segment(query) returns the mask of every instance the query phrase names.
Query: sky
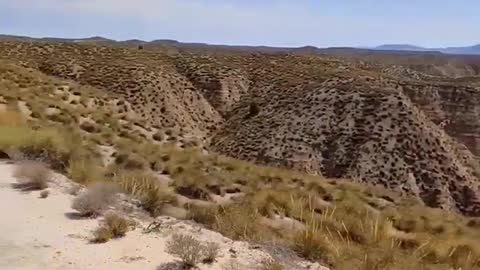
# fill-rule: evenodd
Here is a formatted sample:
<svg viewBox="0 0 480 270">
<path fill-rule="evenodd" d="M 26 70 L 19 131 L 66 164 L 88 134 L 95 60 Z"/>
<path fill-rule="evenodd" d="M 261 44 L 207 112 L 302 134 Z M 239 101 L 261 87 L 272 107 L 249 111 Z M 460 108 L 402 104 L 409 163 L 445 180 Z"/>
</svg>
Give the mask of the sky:
<svg viewBox="0 0 480 270">
<path fill-rule="evenodd" d="M 301 46 L 310 45 L 319 47 L 340 46 L 373 46 L 383 44 L 413 44 L 427 47 L 464 46 L 480 44 L 480 1 L 476 0 L 281 0 L 0 0 L 0 34 L 21 35 L 37 37 L 53 37 L 76 38 L 95 36 L 102 36 L 118 40 L 137 39 L 147 40 L 162 39 L 173 39 L 185 42 L 201 42 L 215 44 L 285 46 Z"/>
</svg>

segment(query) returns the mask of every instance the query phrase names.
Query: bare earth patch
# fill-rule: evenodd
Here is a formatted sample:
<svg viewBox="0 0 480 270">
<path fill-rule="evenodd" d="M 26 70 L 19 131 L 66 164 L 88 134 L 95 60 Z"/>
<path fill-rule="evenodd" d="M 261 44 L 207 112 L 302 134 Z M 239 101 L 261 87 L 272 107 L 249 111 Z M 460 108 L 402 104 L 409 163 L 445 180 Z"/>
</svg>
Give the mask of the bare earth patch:
<svg viewBox="0 0 480 270">
<path fill-rule="evenodd" d="M 123 238 L 113 239 L 104 244 L 90 244 L 92 233 L 98 226 L 98 219 L 70 219 L 67 214 L 73 211 L 70 207 L 73 195 L 68 194 L 64 188 L 68 183 L 55 183 L 50 188 L 51 192 L 47 199 L 39 199 L 40 191 L 34 191 L 27 193 L 12 189 L 10 184 L 17 181 L 13 175 L 15 164 L 0 163 L 0 190 L 2 221 L 0 225 L 0 269 L 17 270 L 61 270 L 71 269 L 100 270 L 120 269 L 124 270 L 149 269 L 165 269 L 169 265 L 179 265 L 180 258 L 174 257 L 167 252 L 167 243 L 173 234 L 178 233 L 190 235 L 202 243 L 213 242 L 219 244 L 219 253 L 214 262 L 210 264 L 199 263 L 199 269 L 208 269 L 215 270 L 228 269 L 231 264 L 241 266 L 237 269 L 258 269 L 263 261 L 268 260 L 271 256 L 266 252 L 245 242 L 233 241 L 215 232 L 204 229 L 195 223 L 181 221 L 167 217 L 160 217 L 156 219 L 158 225 L 155 230 L 144 230 L 150 222 L 139 222 L 133 230 L 128 232 Z M 326 269 L 316 264 L 311 263 L 300 260 L 287 269 L 310 269 L 315 270 Z M 56 177 L 57 181 L 68 181 L 61 177 Z"/>
</svg>

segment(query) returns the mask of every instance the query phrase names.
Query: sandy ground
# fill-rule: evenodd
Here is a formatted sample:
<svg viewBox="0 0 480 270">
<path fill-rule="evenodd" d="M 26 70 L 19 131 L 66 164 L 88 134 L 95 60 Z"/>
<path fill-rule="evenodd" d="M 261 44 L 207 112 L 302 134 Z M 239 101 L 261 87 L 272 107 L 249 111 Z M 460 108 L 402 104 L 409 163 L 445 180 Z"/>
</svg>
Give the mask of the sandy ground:
<svg viewBox="0 0 480 270">
<path fill-rule="evenodd" d="M 53 270 L 58 269 L 101 270 L 122 269 L 169 270 L 178 269 L 178 259 L 165 252 L 166 242 L 173 232 L 177 232 L 190 234 L 203 242 L 210 241 L 218 243 L 221 248 L 219 256 L 214 264 L 208 265 L 200 264 L 198 268 L 215 270 L 226 269 L 257 269 L 261 261 L 271 257 L 266 252 L 245 242 L 233 241 L 224 237 L 217 233 L 201 228 L 199 225 L 166 217 L 157 219 L 162 225 L 158 232 L 146 233 L 141 227 L 146 227 L 148 223 L 140 223 L 138 228 L 127 233 L 124 238 L 112 240 L 104 244 L 89 244 L 92 230 L 98 226 L 98 220 L 73 218 L 68 214 L 74 212 L 70 207 L 73 196 L 68 194 L 65 190 L 69 184 L 60 176 L 49 186 L 50 195 L 44 199 L 39 198 L 40 191 L 23 192 L 12 188 L 11 184 L 17 182 L 13 175 L 14 165 L 6 162 L 0 162 L 0 270 Z M 327 269 L 318 265 L 303 261 L 294 263 L 299 267 L 290 267 L 286 269 Z M 296 261 L 289 258 L 290 262 Z"/>
</svg>

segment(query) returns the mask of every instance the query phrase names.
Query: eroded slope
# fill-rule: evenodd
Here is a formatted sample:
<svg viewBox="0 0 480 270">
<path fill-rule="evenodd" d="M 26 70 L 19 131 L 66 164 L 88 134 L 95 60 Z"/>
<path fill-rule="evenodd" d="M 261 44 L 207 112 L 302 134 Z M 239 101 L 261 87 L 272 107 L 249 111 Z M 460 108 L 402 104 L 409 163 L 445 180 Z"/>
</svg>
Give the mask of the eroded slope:
<svg viewBox="0 0 480 270">
<path fill-rule="evenodd" d="M 147 137 L 153 138 L 153 133 L 177 134 L 182 138 L 201 138 L 209 145 L 211 150 L 231 156 L 264 164 L 284 166 L 327 176 L 352 178 L 361 182 L 381 184 L 395 190 L 419 196 L 430 206 L 456 210 L 469 215 L 480 215 L 478 179 L 474 176 L 478 164 L 471 152 L 477 155 L 476 132 L 476 107 L 475 98 L 465 101 L 466 96 L 477 91 L 475 87 L 450 81 L 434 84 L 430 81 L 436 78 L 404 69 L 400 72 L 377 65 L 366 63 L 348 63 L 325 56 L 220 52 L 216 53 L 171 53 L 165 50 L 141 50 L 93 45 L 81 45 L 69 43 L 39 43 L 1 42 L 2 57 L 55 76 L 92 86 L 117 95 L 126 101 L 134 112 L 152 128 Z M 443 131 L 444 123 L 455 123 L 447 131 L 467 147 L 462 146 Z M 452 106 L 453 101 L 463 96 L 462 101 L 458 106 Z M 465 124 L 465 119 L 472 119 L 471 123 Z M 459 108 L 468 108 L 459 113 Z"/>
</svg>

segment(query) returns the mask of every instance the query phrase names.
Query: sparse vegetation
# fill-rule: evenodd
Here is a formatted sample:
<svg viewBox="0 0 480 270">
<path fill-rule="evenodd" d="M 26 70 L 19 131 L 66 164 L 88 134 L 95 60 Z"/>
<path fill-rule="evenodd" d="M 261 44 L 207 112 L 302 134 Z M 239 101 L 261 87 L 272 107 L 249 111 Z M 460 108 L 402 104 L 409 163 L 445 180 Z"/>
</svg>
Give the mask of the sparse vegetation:
<svg viewBox="0 0 480 270">
<path fill-rule="evenodd" d="M 114 195 L 121 190 L 136 197 L 153 216 L 161 214 L 165 205 L 186 206 L 190 218 L 231 238 L 249 241 L 272 241 L 290 247 L 303 257 L 331 265 L 335 269 L 391 269 L 395 270 L 416 269 L 476 269 L 480 268 L 480 221 L 442 210 L 427 208 L 408 197 L 401 197 L 381 188 L 374 188 L 335 179 L 326 179 L 289 170 L 257 165 L 212 153 L 207 154 L 196 148 L 180 148 L 172 144 L 157 145 L 132 132 L 132 123 L 125 117 L 122 125 L 106 104 L 92 110 L 81 103 L 63 104 L 62 98 L 68 100 L 69 94 L 53 96 L 53 83 L 45 89 L 36 87 L 37 82 L 25 72 L 30 82 L 21 82 L 30 89 L 21 96 L 31 107 L 33 119 L 27 120 L 13 109 L 0 113 L 0 150 L 16 158 L 42 160 L 56 170 L 67 173 L 74 181 L 89 185 L 87 191 L 74 200 L 72 207 L 85 216 L 101 215 L 114 201 Z M 191 266 L 204 259 L 216 257 L 203 253 L 207 248 L 192 237 L 175 235 L 169 245 L 170 251 Z M 102 225 L 94 233 L 94 240 L 101 243 L 122 235 L 126 224 L 121 219 L 109 218 L 111 224 Z M 101 129 L 104 135 L 79 133 L 79 115 L 92 115 L 97 123 L 110 123 Z M 97 144 L 112 146 L 116 149 L 115 163 L 105 170 L 98 157 Z M 11 78 L 0 83 L 10 108 L 14 108 L 20 96 L 17 86 L 5 83 L 17 79 Z M 43 110 L 50 104 L 61 104 L 62 116 L 52 123 Z M 164 173 L 173 180 L 168 185 L 160 185 L 154 174 Z M 184 204 L 177 201 L 175 191 L 180 191 L 190 200 Z M 251 102 L 248 115 L 258 115 L 258 104 Z M 161 129 L 153 138 L 162 142 L 167 137 Z M 23 74 L 13 69 L 0 75 L 15 73 Z M 87 92 L 85 88 L 79 87 L 74 91 Z M 217 204 L 213 198 L 226 200 Z M 37 188 L 47 187 L 40 183 Z M 280 222 L 290 222 L 286 226 Z"/>
</svg>

